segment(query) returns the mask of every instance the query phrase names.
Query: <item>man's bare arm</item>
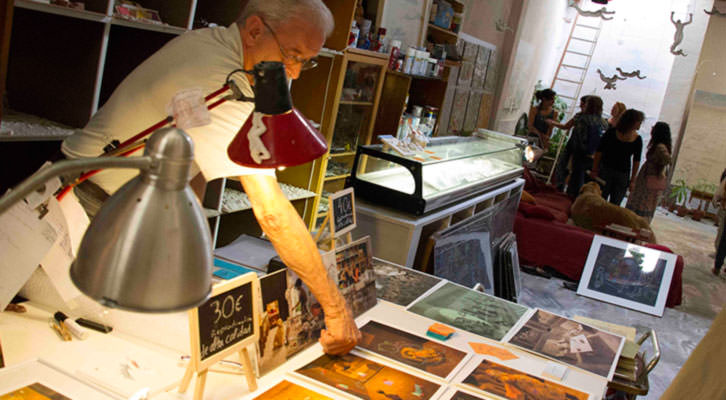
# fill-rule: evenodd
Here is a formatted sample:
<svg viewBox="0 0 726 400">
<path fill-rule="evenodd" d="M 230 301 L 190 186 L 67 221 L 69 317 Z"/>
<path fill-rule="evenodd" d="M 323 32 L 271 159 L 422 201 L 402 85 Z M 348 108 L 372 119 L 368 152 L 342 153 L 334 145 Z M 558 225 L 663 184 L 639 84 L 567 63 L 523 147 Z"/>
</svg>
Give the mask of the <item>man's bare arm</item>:
<svg viewBox="0 0 726 400">
<path fill-rule="evenodd" d="M 347 353 L 360 340 L 360 333 L 355 325 L 349 310 L 335 283 L 330 279 L 324 266 L 319 252 L 308 230 L 295 209 L 281 191 L 275 177 L 262 175 L 248 175 L 239 178 L 251 202 L 254 214 L 262 229 L 270 240 L 284 263 L 295 272 L 310 289 L 323 308 L 326 318 L 326 330 L 320 336 L 325 352 L 333 354 Z"/>
</svg>

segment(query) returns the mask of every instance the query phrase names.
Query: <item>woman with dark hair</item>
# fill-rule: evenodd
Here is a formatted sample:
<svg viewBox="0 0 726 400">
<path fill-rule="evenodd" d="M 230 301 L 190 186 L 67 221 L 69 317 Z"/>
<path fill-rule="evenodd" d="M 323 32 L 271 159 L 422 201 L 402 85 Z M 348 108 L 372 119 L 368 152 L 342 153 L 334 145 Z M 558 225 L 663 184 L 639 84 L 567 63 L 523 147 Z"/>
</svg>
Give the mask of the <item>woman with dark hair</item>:
<svg viewBox="0 0 726 400">
<path fill-rule="evenodd" d="M 671 140 L 671 133 L 669 125 L 664 122 L 657 122 L 653 127 L 651 131 L 651 137 L 646 155 L 646 160 L 639 172 L 635 181 L 635 186 L 629 195 L 626 207 L 641 216 L 645 218 L 650 222 L 652 219 L 656 208 L 667 185 L 667 179 L 668 167 L 671 162 L 672 147 Z"/>
<path fill-rule="evenodd" d="M 541 89 L 534 94 L 539 105 L 531 107 L 528 118 L 528 124 L 529 134 L 538 136 L 540 145 L 546 152 L 549 146 L 549 138 L 553 128 L 547 122 L 548 119 L 557 119 L 558 115 L 553 106 L 555 100 L 556 92 L 551 89 Z"/>
<path fill-rule="evenodd" d="M 634 109 L 628 109 L 621 115 L 615 128 L 611 128 L 603 135 L 594 158 L 591 176 L 594 180 L 598 177 L 605 181 L 602 193 L 603 198 L 619 206 L 629 188 L 632 193 L 634 188 L 635 178 L 639 168 L 643 145 L 642 138 L 638 135 L 638 131 L 645 117 L 642 112 Z"/>
<path fill-rule="evenodd" d="M 603 100 L 598 96 L 591 95 L 587 98 L 585 106 L 582 112 L 575 122 L 572 134 L 568 142 L 568 146 L 572 157 L 572 170 L 567 187 L 567 194 L 574 198 L 578 196 L 581 186 L 584 184 L 585 172 L 592 167 L 593 161 L 593 155 L 598 146 L 605 127 L 602 115 Z"/>
</svg>

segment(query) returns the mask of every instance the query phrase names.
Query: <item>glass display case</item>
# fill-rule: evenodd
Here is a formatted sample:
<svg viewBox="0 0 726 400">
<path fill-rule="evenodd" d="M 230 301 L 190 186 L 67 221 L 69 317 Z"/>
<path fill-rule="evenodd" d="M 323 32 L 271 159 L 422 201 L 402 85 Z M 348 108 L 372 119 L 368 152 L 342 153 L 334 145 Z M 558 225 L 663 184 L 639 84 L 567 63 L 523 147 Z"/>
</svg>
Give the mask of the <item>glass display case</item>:
<svg viewBox="0 0 726 400">
<path fill-rule="evenodd" d="M 527 144 L 526 140 L 508 135 L 480 129 L 471 137 L 433 137 L 425 150 L 406 156 L 387 146 L 381 145 L 359 146 L 354 162 L 351 176 L 347 180 L 346 186 L 354 187 L 357 196 L 376 204 L 388 206 L 402 211 L 420 215 L 489 189 L 521 175 L 523 170 L 522 163 L 524 149 Z"/>
</svg>

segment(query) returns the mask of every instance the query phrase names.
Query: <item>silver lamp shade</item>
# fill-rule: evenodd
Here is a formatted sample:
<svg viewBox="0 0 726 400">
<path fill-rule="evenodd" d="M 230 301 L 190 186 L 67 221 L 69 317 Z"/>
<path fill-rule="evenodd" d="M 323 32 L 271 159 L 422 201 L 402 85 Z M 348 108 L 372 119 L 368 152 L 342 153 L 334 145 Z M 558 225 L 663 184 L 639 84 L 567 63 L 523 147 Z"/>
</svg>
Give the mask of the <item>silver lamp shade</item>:
<svg viewBox="0 0 726 400">
<path fill-rule="evenodd" d="M 80 245 L 77 257 L 71 268 L 71 280 L 85 294 L 106 306 L 140 312 L 171 312 L 191 308 L 204 302 L 211 292 L 211 243 L 208 225 L 198 202 L 188 184 L 193 156 L 193 142 L 183 131 L 171 127 L 154 133 L 146 144 L 145 155 L 152 158 L 151 167 L 127 183 L 106 201 L 88 228 Z"/>
</svg>

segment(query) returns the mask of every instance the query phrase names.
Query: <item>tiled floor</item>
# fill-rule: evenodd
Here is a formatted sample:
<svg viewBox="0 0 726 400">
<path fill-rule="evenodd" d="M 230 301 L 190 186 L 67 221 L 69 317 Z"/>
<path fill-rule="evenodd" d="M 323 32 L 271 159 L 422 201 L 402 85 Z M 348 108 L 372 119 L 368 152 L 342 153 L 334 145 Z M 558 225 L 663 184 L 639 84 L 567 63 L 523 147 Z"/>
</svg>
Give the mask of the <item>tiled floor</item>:
<svg viewBox="0 0 726 400">
<path fill-rule="evenodd" d="M 523 274 L 524 284 L 520 302 L 531 307 L 538 307 L 567 316 L 580 315 L 639 328 L 639 332 L 647 328 L 655 328 L 659 339 L 662 353 L 661 360 L 650 375 L 650 392 L 644 399 L 658 399 L 668 386 L 691 352 L 705 334 L 718 311 L 722 309 L 726 300 L 726 279 L 713 277 L 709 272 L 714 260 L 709 256 L 714 250 L 713 244 L 717 228 L 711 223 L 702 223 L 678 217 L 660 210 L 654 220 L 652 226 L 660 243 L 670 247 L 685 258 L 683 277 L 684 296 L 682 305 L 674 309 L 666 308 L 662 318 L 657 317 L 579 296 L 574 292 L 562 286 L 562 281 Z"/>
</svg>

